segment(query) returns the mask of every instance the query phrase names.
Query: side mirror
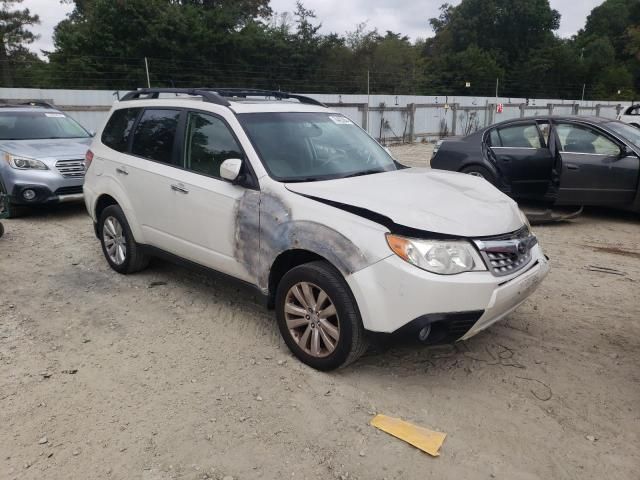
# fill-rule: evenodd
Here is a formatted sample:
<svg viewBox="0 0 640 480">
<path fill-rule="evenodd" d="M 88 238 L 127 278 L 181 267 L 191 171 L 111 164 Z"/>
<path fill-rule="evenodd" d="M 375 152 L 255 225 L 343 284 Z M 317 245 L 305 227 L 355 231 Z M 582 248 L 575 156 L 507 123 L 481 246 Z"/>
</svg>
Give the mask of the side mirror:
<svg viewBox="0 0 640 480">
<path fill-rule="evenodd" d="M 631 156 L 632 157 L 636 157 L 638 156 L 635 151 L 632 150 L 632 149 L 625 145 L 621 148 L 621 152 L 619 158 L 623 158 Z"/>
<path fill-rule="evenodd" d="M 220 177 L 233 183 L 237 181 L 242 167 L 243 161 L 240 159 L 227 159 L 221 164 L 220 169 Z"/>
</svg>

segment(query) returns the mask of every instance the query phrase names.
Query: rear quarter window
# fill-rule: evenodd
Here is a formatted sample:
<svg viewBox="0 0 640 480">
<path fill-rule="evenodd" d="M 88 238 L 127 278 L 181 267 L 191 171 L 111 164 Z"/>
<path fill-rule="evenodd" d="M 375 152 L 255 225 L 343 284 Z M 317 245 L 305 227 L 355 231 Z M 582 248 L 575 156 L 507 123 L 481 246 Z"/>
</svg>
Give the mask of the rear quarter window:
<svg viewBox="0 0 640 480">
<path fill-rule="evenodd" d="M 126 152 L 128 147 L 128 143 L 133 127 L 141 109 L 137 108 L 131 108 L 127 109 L 115 110 L 104 128 L 101 139 L 103 144 L 119 152 Z"/>
<path fill-rule="evenodd" d="M 131 150 L 132 154 L 151 160 L 171 165 L 182 166 L 182 161 L 178 158 L 174 157 L 174 145 L 176 137 L 179 120 L 181 112 L 178 110 L 162 109 L 146 109 L 137 124 L 135 129 L 133 142 Z"/>
<path fill-rule="evenodd" d="M 489 135 L 489 146 L 496 147 L 502 146 L 501 145 L 500 139 L 496 129 L 492 129 Z"/>
</svg>

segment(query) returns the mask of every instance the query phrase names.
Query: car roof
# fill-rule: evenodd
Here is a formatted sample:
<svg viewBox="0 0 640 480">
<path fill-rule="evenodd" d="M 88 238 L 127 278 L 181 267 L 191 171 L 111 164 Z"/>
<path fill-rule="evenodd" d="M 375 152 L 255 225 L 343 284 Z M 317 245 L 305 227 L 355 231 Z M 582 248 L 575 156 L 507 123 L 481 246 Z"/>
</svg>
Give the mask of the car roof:
<svg viewBox="0 0 640 480">
<path fill-rule="evenodd" d="M 573 121 L 598 124 L 608 123 L 615 120 L 609 118 L 590 116 L 584 116 L 566 115 L 562 116 L 556 115 L 546 115 L 544 116 L 532 116 L 507 120 L 494 124 L 486 128 L 490 128 L 497 127 L 515 123 L 531 121 Z"/>
<path fill-rule="evenodd" d="M 0 104 L 0 113 L 7 112 L 23 112 L 27 111 L 38 112 L 54 112 L 59 113 L 61 112 L 52 105 L 38 104 Z"/>
</svg>

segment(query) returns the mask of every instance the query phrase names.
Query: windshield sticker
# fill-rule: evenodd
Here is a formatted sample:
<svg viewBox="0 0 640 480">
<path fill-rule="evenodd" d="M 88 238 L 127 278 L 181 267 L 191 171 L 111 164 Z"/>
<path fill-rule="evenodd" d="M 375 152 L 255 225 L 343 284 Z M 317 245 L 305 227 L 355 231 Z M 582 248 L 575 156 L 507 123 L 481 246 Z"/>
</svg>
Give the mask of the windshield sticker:
<svg viewBox="0 0 640 480">
<path fill-rule="evenodd" d="M 329 116 L 329 117 L 335 124 L 342 125 L 350 125 L 352 124 L 351 120 L 343 116 Z"/>
<path fill-rule="evenodd" d="M 65 116 L 64 114 L 56 113 L 45 113 L 46 117 L 55 118 L 65 118 Z"/>
</svg>

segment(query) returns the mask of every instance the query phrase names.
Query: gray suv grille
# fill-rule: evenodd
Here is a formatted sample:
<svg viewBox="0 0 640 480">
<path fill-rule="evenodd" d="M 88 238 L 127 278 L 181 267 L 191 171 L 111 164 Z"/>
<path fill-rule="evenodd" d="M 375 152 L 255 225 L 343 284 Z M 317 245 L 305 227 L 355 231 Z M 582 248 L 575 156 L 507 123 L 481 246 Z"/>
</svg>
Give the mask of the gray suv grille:
<svg viewBox="0 0 640 480">
<path fill-rule="evenodd" d="M 85 167 L 83 159 L 71 159 L 69 160 L 61 160 L 57 161 L 55 165 L 58 170 L 64 177 L 69 178 L 83 178 L 85 175 Z"/>
<path fill-rule="evenodd" d="M 531 249 L 538 243 L 536 237 L 530 233 L 528 229 L 524 229 L 511 235 L 479 240 L 475 242 L 487 266 L 494 276 L 505 276 L 517 272 L 526 266 L 531 261 Z"/>
</svg>

